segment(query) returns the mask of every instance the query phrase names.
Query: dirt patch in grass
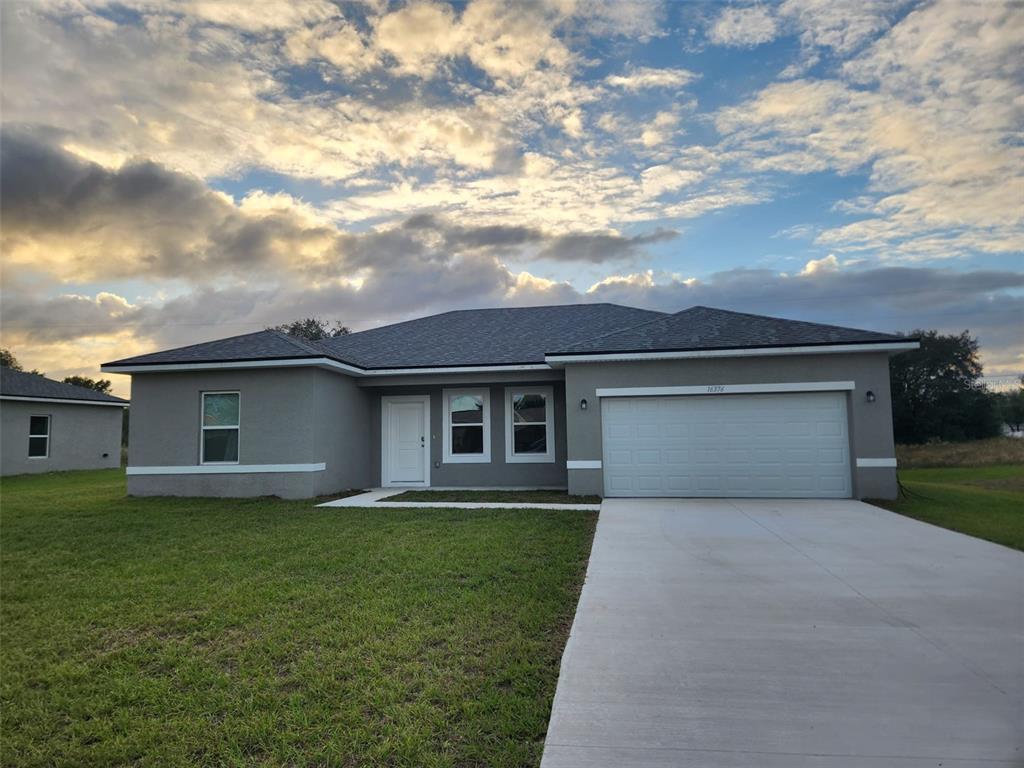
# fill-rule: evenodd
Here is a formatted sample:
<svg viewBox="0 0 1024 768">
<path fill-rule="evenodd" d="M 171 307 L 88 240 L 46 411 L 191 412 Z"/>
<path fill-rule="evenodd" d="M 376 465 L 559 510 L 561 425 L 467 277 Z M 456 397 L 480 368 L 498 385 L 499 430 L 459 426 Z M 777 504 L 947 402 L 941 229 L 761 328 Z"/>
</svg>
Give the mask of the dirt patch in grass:
<svg viewBox="0 0 1024 768">
<path fill-rule="evenodd" d="M 904 469 L 934 467 L 970 467 L 1019 464 L 1024 465 L 1024 439 L 1004 437 L 983 440 L 960 442 L 937 442 L 920 445 L 897 445 L 896 452 L 899 466 Z"/>
</svg>

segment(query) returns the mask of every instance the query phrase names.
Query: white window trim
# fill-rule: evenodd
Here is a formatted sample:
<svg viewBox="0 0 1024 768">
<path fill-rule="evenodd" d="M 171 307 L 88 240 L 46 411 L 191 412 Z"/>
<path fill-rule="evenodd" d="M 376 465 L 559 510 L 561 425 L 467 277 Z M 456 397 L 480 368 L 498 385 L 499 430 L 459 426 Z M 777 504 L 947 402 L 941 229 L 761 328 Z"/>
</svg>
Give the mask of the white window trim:
<svg viewBox="0 0 1024 768">
<path fill-rule="evenodd" d="M 480 388 L 442 389 L 443 409 L 443 460 L 445 464 L 472 463 L 491 463 L 490 391 L 486 386 Z M 450 404 L 451 398 L 462 395 L 479 396 L 483 397 L 483 454 L 451 454 L 451 432 L 452 428 Z"/>
<path fill-rule="evenodd" d="M 214 391 L 202 391 L 200 401 L 200 423 L 199 446 L 200 466 L 213 466 L 236 465 L 240 464 L 241 452 L 240 425 L 241 419 L 241 401 L 240 390 Z M 205 405 L 205 396 L 210 395 L 225 395 L 233 394 L 238 396 L 238 422 L 234 427 L 228 426 L 209 426 L 204 425 Z M 207 430 L 225 430 L 234 428 L 238 433 L 238 454 L 239 458 L 233 461 L 205 461 L 205 444 L 204 435 Z"/>
<path fill-rule="evenodd" d="M 30 460 L 48 459 L 50 455 L 49 451 L 51 442 L 51 433 L 52 419 L 50 414 L 30 414 L 29 431 L 30 445 L 31 443 L 31 438 L 35 438 L 46 437 L 46 453 L 41 456 L 35 456 L 29 455 L 26 457 Z M 31 418 L 46 418 L 47 427 L 45 434 L 32 434 Z"/>
<path fill-rule="evenodd" d="M 528 386 L 522 387 L 512 386 L 505 389 L 505 442 L 506 454 L 505 458 L 507 463 L 554 463 L 555 457 L 553 387 L 547 386 Z M 545 397 L 545 428 L 547 449 L 545 453 L 516 454 L 514 450 L 514 431 L 513 410 L 512 406 L 514 397 L 521 394 L 537 394 Z"/>
<path fill-rule="evenodd" d="M 820 381 L 818 382 L 794 382 L 739 384 L 723 384 L 715 383 L 693 386 L 634 387 L 612 388 L 597 388 L 596 393 L 598 398 L 619 397 L 698 395 L 812 392 L 821 391 L 851 391 L 855 389 L 855 381 Z"/>
</svg>

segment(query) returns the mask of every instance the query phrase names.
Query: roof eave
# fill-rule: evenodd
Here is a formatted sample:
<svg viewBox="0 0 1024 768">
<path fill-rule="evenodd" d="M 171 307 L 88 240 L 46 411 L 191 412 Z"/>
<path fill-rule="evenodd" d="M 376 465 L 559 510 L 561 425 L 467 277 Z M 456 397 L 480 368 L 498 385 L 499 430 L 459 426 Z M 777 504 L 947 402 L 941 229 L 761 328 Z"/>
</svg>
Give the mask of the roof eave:
<svg viewBox="0 0 1024 768">
<path fill-rule="evenodd" d="M 547 353 L 544 361 L 553 366 L 574 363 L 680 359 L 693 359 L 723 357 L 751 357 L 822 354 L 848 354 L 862 352 L 885 352 L 893 353 L 915 349 L 921 346 L 915 338 L 889 341 L 831 343 L 779 346 L 739 347 L 703 349 L 678 349 L 592 352 L 578 353 Z"/>
<path fill-rule="evenodd" d="M 316 367 L 332 370 L 356 377 L 391 376 L 418 374 L 482 373 L 490 372 L 534 370 L 550 370 L 551 366 L 544 362 L 497 364 L 472 364 L 437 366 L 415 366 L 366 368 L 324 357 L 285 358 L 184 362 L 106 363 L 101 366 L 102 372 L 129 374 L 178 372 L 233 369 L 239 370 L 271 368 Z"/>
<path fill-rule="evenodd" d="M 125 407 L 130 405 L 130 401 L 118 398 L 108 400 L 104 400 L 81 398 L 69 398 L 38 396 L 17 395 L 1 394 L 0 400 L 31 402 L 60 403 L 65 404 L 111 406 Z"/>
</svg>

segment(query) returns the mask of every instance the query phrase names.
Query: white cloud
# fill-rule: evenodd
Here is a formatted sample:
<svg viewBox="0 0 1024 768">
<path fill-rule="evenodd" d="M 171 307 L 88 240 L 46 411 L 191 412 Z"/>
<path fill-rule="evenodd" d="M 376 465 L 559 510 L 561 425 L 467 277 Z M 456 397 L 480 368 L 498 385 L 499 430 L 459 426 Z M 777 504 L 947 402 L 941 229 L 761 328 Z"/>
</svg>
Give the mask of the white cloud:
<svg viewBox="0 0 1024 768">
<path fill-rule="evenodd" d="M 311 27 L 303 27 L 290 35 L 285 43 L 285 52 L 292 61 L 298 64 L 305 64 L 313 59 L 320 59 L 343 71 L 347 75 L 354 75 L 370 69 L 379 64 L 377 52 L 371 49 L 355 27 L 342 21 L 334 21 Z"/>
<path fill-rule="evenodd" d="M 837 271 L 840 267 L 838 259 L 834 254 L 830 254 L 822 258 L 808 260 L 799 275 L 808 276 L 826 272 Z"/>
<path fill-rule="evenodd" d="M 807 46 L 830 48 L 841 54 L 852 52 L 890 25 L 890 18 L 909 0 L 785 0 L 778 11 L 779 15 L 794 24 L 800 32 L 802 42 Z"/>
<path fill-rule="evenodd" d="M 699 75 L 686 69 L 671 68 L 634 67 L 628 70 L 626 74 L 618 75 L 610 75 L 604 79 L 608 85 L 630 91 L 638 91 L 657 88 L 681 88 L 696 79 Z"/>
<path fill-rule="evenodd" d="M 747 101 L 718 111 L 715 124 L 725 136 L 726 155 L 752 172 L 806 173 L 831 170 L 844 174 L 864 170 L 871 174 L 868 192 L 842 209 L 861 219 L 820 231 L 816 243 L 837 252 L 874 253 L 885 259 L 926 260 L 957 257 L 974 252 L 1012 255 L 1024 249 L 1024 208 L 1020 204 L 1020 189 L 1024 187 L 1024 150 L 1015 139 L 1024 111 L 1024 68 L 1015 46 L 1024 33 L 1023 17 L 999 4 L 937 3 L 912 12 L 843 67 L 844 80 L 803 80 L 772 84 Z"/>
<path fill-rule="evenodd" d="M 777 36 L 777 23 L 767 8 L 759 6 L 745 8 L 728 8 L 722 11 L 708 33 L 710 40 L 718 45 L 752 47 L 769 42 Z"/>
</svg>

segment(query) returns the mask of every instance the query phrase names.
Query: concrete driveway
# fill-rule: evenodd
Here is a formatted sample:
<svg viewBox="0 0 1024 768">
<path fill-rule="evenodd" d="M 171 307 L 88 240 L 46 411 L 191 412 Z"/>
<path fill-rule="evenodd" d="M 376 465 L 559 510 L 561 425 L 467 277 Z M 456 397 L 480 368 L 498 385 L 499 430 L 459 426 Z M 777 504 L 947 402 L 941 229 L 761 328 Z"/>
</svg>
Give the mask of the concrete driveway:
<svg viewBox="0 0 1024 768">
<path fill-rule="evenodd" d="M 680 766 L 774 768 L 826 768 L 1023 766 L 1024 758 L 1024 554 L 851 501 L 685 500 L 608 500 L 603 505 L 586 581 L 563 661 L 541 768 L 575 768 Z"/>
</svg>

